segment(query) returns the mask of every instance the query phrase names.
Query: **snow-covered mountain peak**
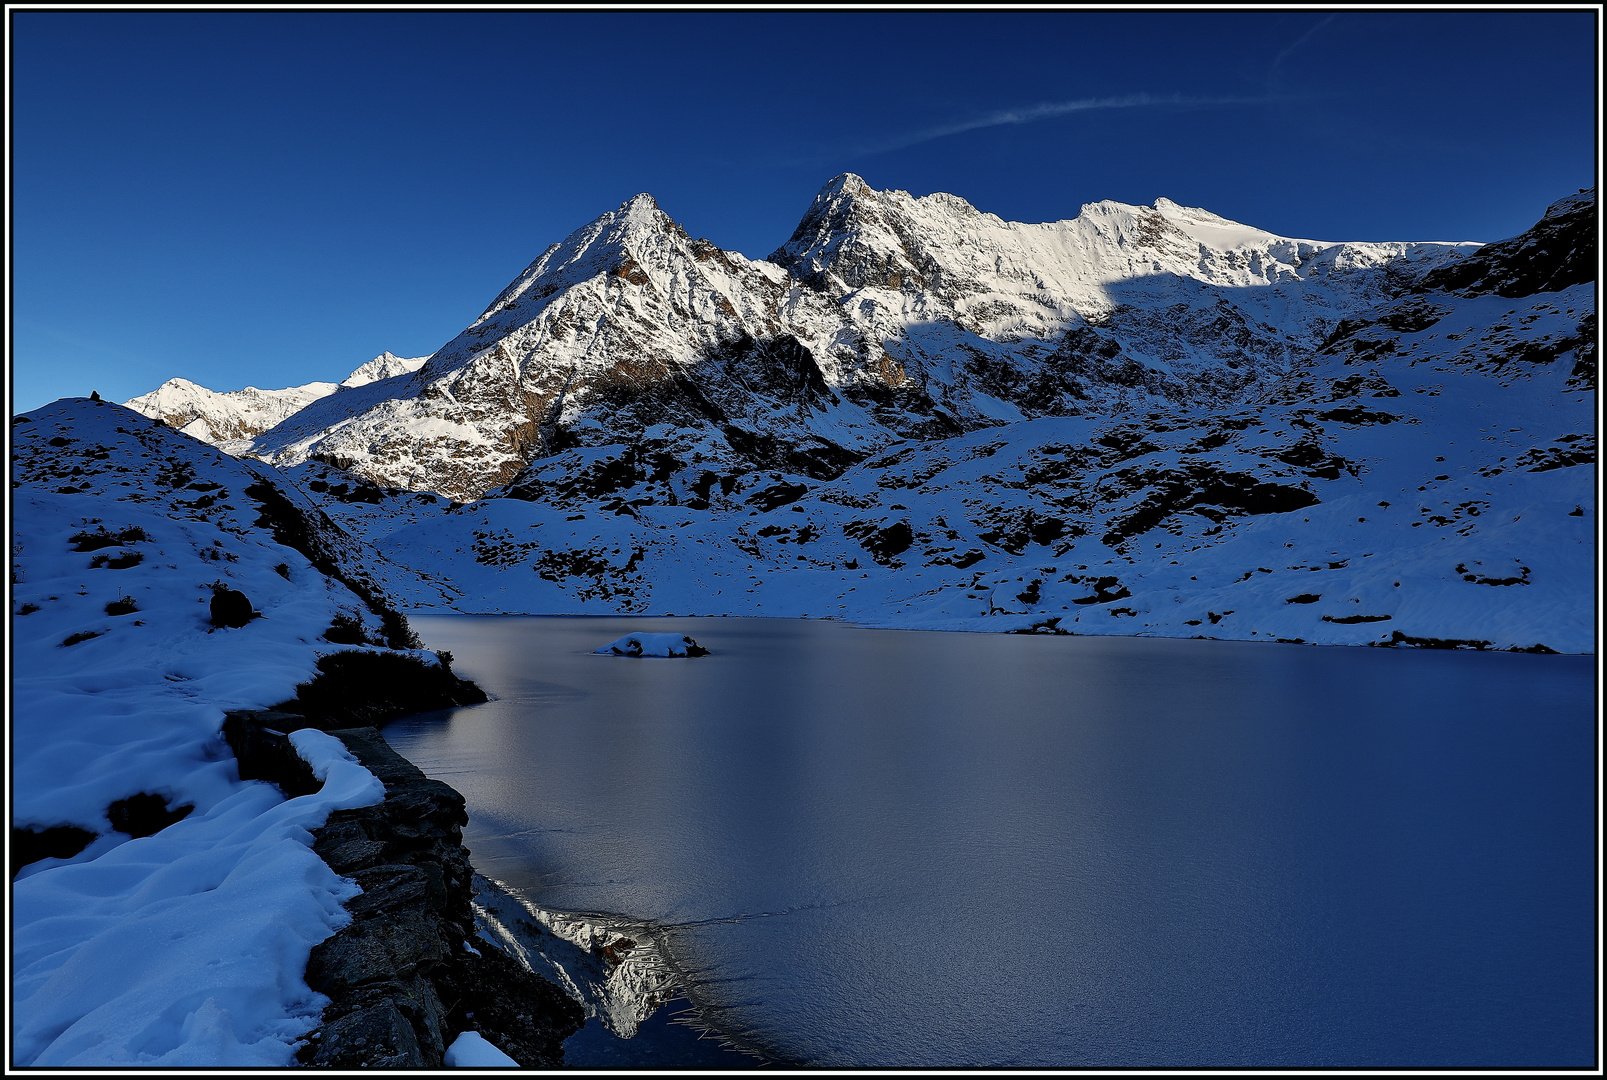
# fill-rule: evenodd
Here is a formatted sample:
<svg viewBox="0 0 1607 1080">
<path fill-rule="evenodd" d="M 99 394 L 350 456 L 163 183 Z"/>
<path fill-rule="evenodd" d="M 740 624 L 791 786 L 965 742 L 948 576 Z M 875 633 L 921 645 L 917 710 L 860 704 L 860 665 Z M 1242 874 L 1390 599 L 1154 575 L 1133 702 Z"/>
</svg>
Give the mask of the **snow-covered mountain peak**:
<svg viewBox="0 0 1607 1080">
<path fill-rule="evenodd" d="M 843 295 L 870 288 L 920 294 L 927 304 L 962 305 L 966 298 L 994 295 L 1060 299 L 1046 328 L 1066 325 L 1065 301 L 1081 316 L 1099 318 L 1112 304 L 1106 285 L 1149 278 L 1198 281 L 1213 286 L 1241 288 L 1304 281 L 1312 274 L 1371 273 L 1396 262 L 1413 274 L 1465 254 L 1474 245 L 1337 243 L 1286 237 L 1162 197 L 1149 207 L 1108 200 L 1083 205 L 1075 218 L 1039 223 L 1012 222 L 979 210 L 960 197 L 941 192 L 919 197 L 900 190 L 874 191 L 854 174 L 843 174 L 820 191 L 789 242 L 770 257 L 808 285 Z M 1025 333 L 1040 321 L 1029 317 Z"/>
<path fill-rule="evenodd" d="M 1161 275 L 1235 287 L 1267 284 L 1297 276 L 1301 258 L 1329 245 L 1286 238 L 1162 198 L 1151 208 L 1108 200 L 1084 205 L 1076 218 L 1042 223 L 1013 222 L 979 210 L 962 198 L 943 192 L 917 198 L 904 191 L 872 191 L 849 173 L 822 189 L 790 241 L 770 257 L 809 285 L 842 294 L 868 289 L 920 294 L 928 304 L 964 306 L 965 299 L 999 295 L 1015 306 L 1022 297 L 1054 311 L 1029 318 L 1023 333 L 1040 324 L 1047 333 L 1067 324 L 1066 301 L 1082 316 L 1097 316 L 1111 306 L 1105 284 Z"/>
<path fill-rule="evenodd" d="M 319 381 L 282 389 L 262 389 L 252 386 L 225 392 L 215 391 L 181 377 L 170 378 L 155 390 L 125 402 L 125 406 L 235 455 L 250 453 L 250 440 L 274 427 L 315 401 L 422 369 L 429 357 L 403 358 L 387 351 L 355 369 L 340 383 Z"/>
<path fill-rule="evenodd" d="M 632 216 L 646 218 L 661 212 L 653 196 L 649 193 L 643 192 L 636 195 L 622 204 L 621 211 L 628 216 Z"/>
<path fill-rule="evenodd" d="M 830 198 L 839 194 L 873 196 L 877 194 L 860 175 L 852 172 L 845 172 L 833 178 L 825 184 L 817 195 L 817 200 Z"/>
<path fill-rule="evenodd" d="M 790 241 L 764 262 L 692 238 L 646 194 L 633 197 L 550 246 L 467 328 L 416 369 L 390 353 L 256 437 L 250 452 L 288 467 L 313 458 L 383 484 L 474 500 L 573 451 L 652 446 L 663 498 L 708 500 L 699 477 L 719 469 L 732 478 L 763 467 L 824 480 L 897 439 L 940 437 L 1024 418 L 1150 408 L 1160 403 L 1244 401 L 1293 369 L 1337 324 L 1467 255 L 1454 244 L 1334 244 L 1287 238 L 1164 198 L 1148 206 L 1109 201 L 1087 204 L 1075 218 L 1039 223 L 1009 222 L 952 194 L 873 189 L 859 176 L 845 172 L 820 189 Z"/>
<path fill-rule="evenodd" d="M 348 389 L 366 385 L 402 374 L 415 372 L 423 366 L 430 357 L 405 358 L 397 356 L 389 351 L 385 351 L 356 369 L 338 385 Z"/>
<path fill-rule="evenodd" d="M 625 246 L 635 240 L 653 237 L 665 233 L 684 235 L 684 230 L 660 208 L 651 194 L 639 193 L 620 205 L 617 209 L 603 214 L 562 241 L 559 246 L 559 252 L 572 251 L 578 253 L 612 245 Z"/>
<path fill-rule="evenodd" d="M 840 222 L 850 215 L 854 206 L 858 203 L 868 200 L 873 203 L 884 193 L 870 187 L 862 177 L 850 172 L 838 175 L 822 187 L 805 213 L 792 239 L 796 240 L 807 226 L 814 226 L 829 221 Z"/>
<path fill-rule="evenodd" d="M 635 266 L 657 260 L 668 245 L 688 239 L 684 229 L 660 209 L 652 196 L 643 192 L 578 229 L 558 243 L 550 246 L 500 294 L 470 329 L 492 322 L 504 328 L 530 321 L 559 290 L 619 269 L 627 277 Z M 438 362 L 431 370 L 445 370 Z M 450 354 L 451 346 L 436 355 Z"/>
<path fill-rule="evenodd" d="M 898 290 L 933 288 L 939 263 L 923 256 L 926 247 L 951 241 L 976 228 L 995 228 L 1006 224 L 996 216 L 980 212 L 962 197 L 940 192 L 917 198 L 905 190 L 874 190 L 855 174 L 842 174 L 820 191 L 789 241 L 769 258 L 813 286 L 843 292 L 875 285 Z"/>
<path fill-rule="evenodd" d="M 822 297 L 799 294 L 784 270 L 693 238 L 644 194 L 579 228 L 532 263 L 471 325 L 440 349 L 406 385 L 375 387 L 318 403 L 258 439 L 253 452 L 282 464 L 295 464 L 312 457 L 405 487 L 426 488 L 457 498 L 477 498 L 490 488 L 509 481 L 533 458 L 543 456 L 594 401 L 625 407 L 731 346 L 741 350 L 788 332 L 782 317 L 807 320 L 828 348 L 843 319 Z M 612 442 L 640 436 L 641 424 L 616 416 L 604 431 L 589 431 L 587 437 Z"/>
</svg>

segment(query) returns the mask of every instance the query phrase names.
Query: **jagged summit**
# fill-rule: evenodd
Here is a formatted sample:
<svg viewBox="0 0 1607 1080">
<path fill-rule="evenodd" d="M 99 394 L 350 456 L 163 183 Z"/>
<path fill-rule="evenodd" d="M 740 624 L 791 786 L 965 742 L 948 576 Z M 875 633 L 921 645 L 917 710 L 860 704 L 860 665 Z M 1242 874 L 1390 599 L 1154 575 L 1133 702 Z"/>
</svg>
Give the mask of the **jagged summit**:
<svg viewBox="0 0 1607 1080">
<path fill-rule="evenodd" d="M 387 351 L 355 369 L 339 386 L 349 389 L 418 371 L 430 357 L 404 358 Z"/>
<path fill-rule="evenodd" d="M 824 185 L 816 200 L 840 193 L 873 197 L 876 193 L 861 176 L 852 172 L 845 172 L 833 178 Z"/>
<path fill-rule="evenodd" d="M 508 308 L 523 307 L 533 314 L 532 304 L 538 304 L 554 293 L 559 285 L 576 283 L 603 272 L 627 258 L 639 261 L 644 249 L 653 248 L 653 238 L 666 234 L 685 236 L 684 230 L 660 209 L 651 194 L 641 193 L 624 202 L 617 209 L 603 214 L 548 248 L 533 262 L 490 305 L 478 321 L 483 321 Z"/>
</svg>

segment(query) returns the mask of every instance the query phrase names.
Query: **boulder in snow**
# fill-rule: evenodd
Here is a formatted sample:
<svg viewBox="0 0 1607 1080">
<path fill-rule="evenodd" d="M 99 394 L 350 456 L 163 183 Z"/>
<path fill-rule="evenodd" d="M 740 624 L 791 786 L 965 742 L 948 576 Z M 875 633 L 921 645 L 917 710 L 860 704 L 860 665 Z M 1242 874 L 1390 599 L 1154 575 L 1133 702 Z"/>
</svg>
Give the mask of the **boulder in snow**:
<svg viewBox="0 0 1607 1080">
<path fill-rule="evenodd" d="M 220 585 L 214 585 L 214 591 L 210 606 L 211 623 L 215 627 L 240 628 L 254 619 L 264 617 L 255 611 L 251 602 L 243 593 Z"/>
</svg>

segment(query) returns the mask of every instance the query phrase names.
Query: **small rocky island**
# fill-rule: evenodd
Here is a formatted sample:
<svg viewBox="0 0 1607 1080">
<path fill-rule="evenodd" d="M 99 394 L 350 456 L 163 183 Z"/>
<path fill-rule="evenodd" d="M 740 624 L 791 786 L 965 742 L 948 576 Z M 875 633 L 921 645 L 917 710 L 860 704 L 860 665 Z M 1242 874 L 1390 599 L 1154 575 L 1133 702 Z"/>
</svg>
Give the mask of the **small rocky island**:
<svg viewBox="0 0 1607 1080">
<path fill-rule="evenodd" d="M 594 650 L 594 654 L 636 657 L 680 658 L 707 656 L 710 652 L 688 636 L 672 633 L 633 633 L 621 637 L 610 643 Z"/>
</svg>

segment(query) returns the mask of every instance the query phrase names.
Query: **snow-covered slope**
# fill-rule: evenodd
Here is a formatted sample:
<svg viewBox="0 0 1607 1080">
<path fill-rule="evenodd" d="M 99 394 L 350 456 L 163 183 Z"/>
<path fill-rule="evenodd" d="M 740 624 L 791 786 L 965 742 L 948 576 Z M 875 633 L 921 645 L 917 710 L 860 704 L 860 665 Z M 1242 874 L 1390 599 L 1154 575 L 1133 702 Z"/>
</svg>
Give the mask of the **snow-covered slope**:
<svg viewBox="0 0 1607 1080">
<path fill-rule="evenodd" d="M 239 781 L 235 758 L 219 734 L 225 709 L 266 707 L 293 697 L 322 654 L 353 648 L 352 641 L 406 643 L 406 626 L 386 604 L 384 577 L 419 581 L 363 548 L 269 466 L 236 458 L 108 401 L 67 399 L 13 419 L 11 810 L 14 831 L 77 830 L 92 843 L 77 854 L 26 861 L 13 888 L 13 1064 L 67 1067 L 284 1066 L 325 1003 L 302 979 L 310 948 L 348 919 L 340 903 L 357 891 L 311 852 L 309 832 L 334 809 L 365 805 L 383 794 L 377 781 L 320 731 L 294 736 L 325 785 L 323 791 L 288 801 L 266 781 Z M 213 625 L 211 603 L 219 586 L 239 594 L 258 616 L 241 625 Z M 157 831 L 131 838 L 130 807 L 143 803 Z"/>
<path fill-rule="evenodd" d="M 1589 583 L 1594 549 L 1594 282 L 1573 253 L 1594 234 L 1589 196 L 1561 201 L 1529 235 L 1485 249 L 1475 276 L 1436 285 L 1457 262 L 1446 250 L 1350 244 L 1291 255 L 1286 270 L 1261 259 L 1262 285 L 1238 285 L 1237 310 L 1299 309 L 1311 323 L 1287 330 L 1288 364 L 1232 394 L 1158 392 L 1068 414 L 989 424 L 948 439 L 886 436 L 881 451 L 821 476 L 781 461 L 769 469 L 712 452 L 687 464 L 675 452 L 680 428 L 628 429 L 608 444 L 571 447 L 536 461 L 494 497 L 461 507 L 377 489 L 329 508 L 396 560 L 452 582 L 460 611 L 715 613 L 832 616 L 878 625 L 1203 636 L 1348 644 L 1393 643 L 1585 651 L 1593 649 Z M 866 266 L 847 243 L 821 245 L 820 266 Z M 923 296 L 943 296 L 944 268 L 909 257 L 927 280 Z M 1229 224 L 1161 206 L 1191 228 L 1229 232 Z M 1347 285 L 1308 295 L 1314 262 Z M 1170 270 L 1152 275 L 1165 290 L 1206 287 Z M 1336 265 L 1375 257 L 1383 264 L 1351 272 Z M 1530 281 L 1532 290 L 1496 290 L 1488 282 Z M 1261 244 L 1265 235 L 1242 229 L 1234 242 Z M 794 267 L 814 268 L 817 256 L 798 254 Z M 1436 270 L 1403 273 L 1400 260 Z"/>
<path fill-rule="evenodd" d="M 386 352 L 359 367 L 340 383 L 315 382 L 284 389 L 264 390 L 249 386 L 239 391 L 217 392 L 181 378 L 170 379 L 158 389 L 123 403 L 129 408 L 237 455 L 247 452 L 250 440 L 314 401 L 344 389 L 357 387 L 418 370 L 428 358 L 402 358 Z"/>
</svg>

